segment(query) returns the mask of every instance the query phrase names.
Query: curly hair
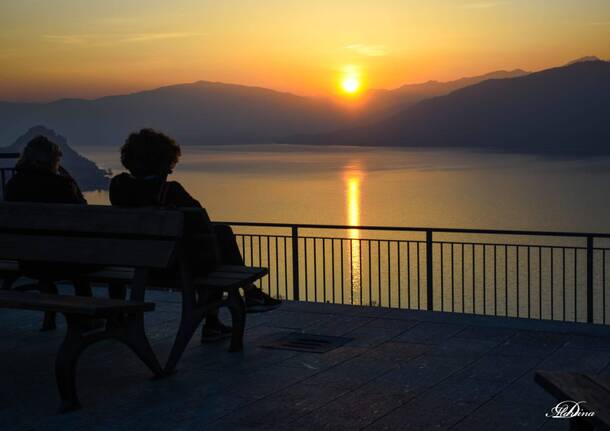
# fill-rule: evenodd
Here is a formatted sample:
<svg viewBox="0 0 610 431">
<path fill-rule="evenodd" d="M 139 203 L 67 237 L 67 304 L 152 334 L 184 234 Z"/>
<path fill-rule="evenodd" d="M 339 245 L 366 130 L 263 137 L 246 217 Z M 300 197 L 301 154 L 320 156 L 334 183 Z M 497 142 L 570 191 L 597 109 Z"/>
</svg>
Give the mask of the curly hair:
<svg viewBox="0 0 610 431">
<path fill-rule="evenodd" d="M 145 128 L 137 132 L 131 133 L 121 148 L 121 163 L 133 176 L 165 175 L 171 172 L 171 169 L 176 165 L 181 154 L 180 146 L 171 138 L 164 134 L 149 128 Z"/>
<path fill-rule="evenodd" d="M 46 170 L 52 170 L 54 165 L 62 156 L 62 152 L 59 146 L 43 135 L 39 135 L 30 140 L 24 148 L 21 156 L 16 164 L 16 168 L 33 167 Z"/>
</svg>

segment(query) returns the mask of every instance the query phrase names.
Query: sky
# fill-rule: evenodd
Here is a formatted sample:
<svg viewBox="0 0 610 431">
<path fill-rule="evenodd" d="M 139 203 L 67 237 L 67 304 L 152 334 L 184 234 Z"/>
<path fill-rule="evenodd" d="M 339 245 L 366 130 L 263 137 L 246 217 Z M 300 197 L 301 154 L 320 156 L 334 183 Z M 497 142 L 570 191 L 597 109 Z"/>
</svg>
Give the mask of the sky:
<svg viewBox="0 0 610 431">
<path fill-rule="evenodd" d="M 562 64 L 588 54 L 610 59 L 610 0 L 350 0 L 171 0 L 0 0 L 0 101 L 47 101 L 65 97 L 94 97 L 132 92 L 172 84 L 204 80 L 260 86 L 310 96 L 336 96 L 346 75 L 356 76 L 362 88 L 395 88 L 404 84 L 435 80 L 445 81 L 502 69 L 538 70 Z"/>
</svg>

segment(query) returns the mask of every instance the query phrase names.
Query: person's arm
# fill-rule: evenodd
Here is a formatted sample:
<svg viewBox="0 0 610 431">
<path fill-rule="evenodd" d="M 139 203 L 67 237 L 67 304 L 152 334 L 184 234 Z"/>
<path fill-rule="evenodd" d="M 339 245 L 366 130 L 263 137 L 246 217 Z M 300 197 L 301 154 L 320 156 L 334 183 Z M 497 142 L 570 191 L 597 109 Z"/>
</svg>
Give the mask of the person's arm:
<svg viewBox="0 0 610 431">
<path fill-rule="evenodd" d="M 69 174 L 67 170 L 60 165 L 58 170 L 58 174 L 66 180 L 66 187 L 63 193 L 62 200 L 66 203 L 73 203 L 88 204 L 78 185 L 74 178 Z"/>
<path fill-rule="evenodd" d="M 168 182 L 169 188 L 169 195 L 166 201 L 167 203 L 177 207 L 187 207 L 202 208 L 201 204 L 187 192 L 181 184 L 175 181 Z"/>
</svg>

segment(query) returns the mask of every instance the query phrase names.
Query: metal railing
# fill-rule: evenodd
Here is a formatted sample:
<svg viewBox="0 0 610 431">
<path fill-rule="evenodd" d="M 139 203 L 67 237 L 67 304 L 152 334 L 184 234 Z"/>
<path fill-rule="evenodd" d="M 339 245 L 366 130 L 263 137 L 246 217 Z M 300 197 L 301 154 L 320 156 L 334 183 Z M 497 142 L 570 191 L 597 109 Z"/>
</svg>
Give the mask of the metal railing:
<svg viewBox="0 0 610 431">
<path fill-rule="evenodd" d="M 0 200 L 3 200 L 4 190 L 6 183 L 14 173 L 14 166 L 0 166 Z M 19 158 L 20 154 L 18 153 L 0 153 L 0 160 L 6 160 L 15 159 Z"/>
<path fill-rule="evenodd" d="M 596 233 L 428 228 L 233 222 L 225 222 L 233 227 L 246 264 L 270 267 L 270 273 L 259 283 L 263 289 L 274 296 L 286 299 L 345 304 L 445 311 L 475 314 L 597 323 L 609 323 L 610 289 L 606 288 L 606 274 L 609 268 L 610 234 Z"/>
</svg>

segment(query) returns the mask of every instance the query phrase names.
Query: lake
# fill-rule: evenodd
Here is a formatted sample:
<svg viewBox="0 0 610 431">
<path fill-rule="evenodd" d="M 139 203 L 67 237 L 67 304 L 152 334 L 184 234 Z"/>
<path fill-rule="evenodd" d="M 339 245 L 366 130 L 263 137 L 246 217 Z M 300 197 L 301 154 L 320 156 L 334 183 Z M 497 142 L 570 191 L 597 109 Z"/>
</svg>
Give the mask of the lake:
<svg viewBox="0 0 610 431">
<path fill-rule="evenodd" d="M 181 182 L 206 207 L 213 218 L 234 221 L 448 227 L 610 232 L 610 159 L 552 159 L 530 156 L 452 151 L 349 147 L 321 147 L 278 145 L 249 146 L 184 147 L 182 158 L 172 178 Z M 99 164 L 116 172 L 121 171 L 118 149 L 82 147 L 79 151 Z M 107 192 L 89 192 L 86 196 L 91 203 L 108 203 Z"/>
<path fill-rule="evenodd" d="M 443 227 L 467 229 L 508 229 L 594 232 L 610 232 L 610 159 L 553 159 L 530 156 L 459 151 L 433 151 L 408 149 L 258 145 L 240 146 L 186 147 L 173 179 L 180 181 L 208 210 L 213 220 L 363 226 Z M 425 233 L 358 230 L 299 229 L 297 244 L 298 292 L 295 291 L 291 229 L 235 227 L 239 244 L 247 264 L 270 267 L 270 275 L 262 280 L 262 287 L 277 297 L 315 301 L 427 309 L 430 298 L 434 310 L 578 321 L 587 321 L 587 254 L 585 238 L 547 237 L 436 233 L 430 254 L 432 265 L 432 290 L 428 290 L 427 250 Z M 606 239 L 595 240 L 593 272 L 593 320 L 606 323 L 610 317 L 610 291 L 605 273 L 610 273 L 610 245 Z M 78 149 L 103 167 L 121 172 L 118 149 L 83 148 Z M 108 204 L 107 191 L 86 193 L 89 202 Z"/>
</svg>

